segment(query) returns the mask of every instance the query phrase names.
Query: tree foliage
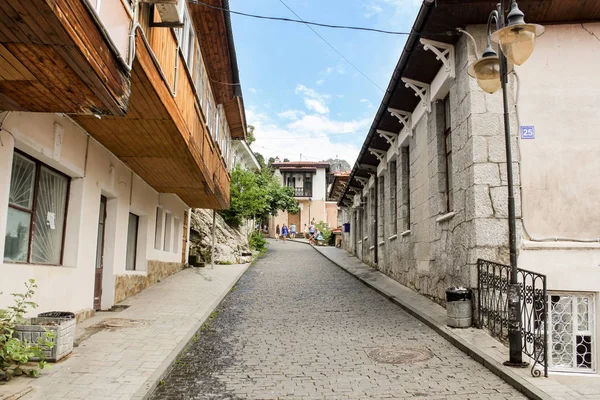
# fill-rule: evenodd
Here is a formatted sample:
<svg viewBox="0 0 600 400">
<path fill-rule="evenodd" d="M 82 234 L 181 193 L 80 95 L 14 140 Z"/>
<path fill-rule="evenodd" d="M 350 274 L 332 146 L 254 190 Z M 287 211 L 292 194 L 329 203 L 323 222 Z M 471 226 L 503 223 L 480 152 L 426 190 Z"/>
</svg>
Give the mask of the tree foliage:
<svg viewBox="0 0 600 400">
<path fill-rule="evenodd" d="M 293 189 L 288 187 L 282 187 L 278 180 L 267 170 L 257 173 L 246 170 L 242 170 L 238 165 L 233 171 L 231 176 L 230 203 L 230 208 L 220 212 L 225 221 L 231 226 L 236 227 L 240 226 L 243 221 L 247 219 L 254 219 L 265 220 L 272 215 L 276 215 L 280 211 L 287 211 L 291 213 L 298 213 L 298 204 L 294 197 Z"/>
<path fill-rule="evenodd" d="M 255 127 L 252 125 L 248 125 L 247 127 L 247 131 L 246 142 L 249 144 L 247 145 L 251 145 L 256 139 L 254 135 Z"/>
</svg>

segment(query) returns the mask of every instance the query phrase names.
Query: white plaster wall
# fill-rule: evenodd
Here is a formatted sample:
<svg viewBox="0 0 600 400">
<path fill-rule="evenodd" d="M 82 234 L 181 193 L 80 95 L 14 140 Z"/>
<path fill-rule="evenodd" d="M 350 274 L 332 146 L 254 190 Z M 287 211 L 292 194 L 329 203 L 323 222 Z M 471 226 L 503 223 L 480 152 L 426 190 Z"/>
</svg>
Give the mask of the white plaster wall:
<svg viewBox="0 0 600 400">
<path fill-rule="evenodd" d="M 0 254 L 4 255 L 4 242 L 13 153 L 16 148 L 70 176 L 71 180 L 65 236 L 63 266 L 1 263 L 2 279 L 0 283 L 0 308 L 5 307 L 10 301 L 9 293 L 21 291 L 26 280 L 35 279 L 39 287 L 34 300 L 40 305 L 36 312 L 59 310 L 78 311 L 93 308 L 97 229 L 101 194 L 108 198 L 105 241 L 102 307 L 107 308 L 113 305 L 114 293 L 114 276 L 118 274 L 145 274 L 148 260 L 181 262 L 181 253 L 184 212 L 189 209 L 176 195 L 160 195 L 109 152 L 67 118 L 54 114 L 10 113 L 2 125 L 0 152 Z M 172 235 L 176 247 L 169 252 L 154 249 L 154 238 L 156 209 L 159 205 L 180 219 L 180 234 Z M 125 271 L 126 245 L 129 212 L 139 215 L 137 271 Z M 63 128 L 57 130 L 57 124 Z"/>
<path fill-rule="evenodd" d="M 521 84 L 519 104 L 521 126 L 535 126 L 535 139 L 520 140 L 523 205 L 523 219 L 528 233 L 535 238 L 563 236 L 574 238 L 600 238 L 600 191 L 597 184 L 600 172 L 600 110 L 600 80 L 597 67 L 600 63 L 600 23 L 579 24 L 546 26 L 546 33 L 539 38 L 533 54 L 523 66 L 517 68 Z"/>
<path fill-rule="evenodd" d="M 131 27 L 132 13 L 129 6 L 125 4 L 125 0 L 90 0 L 99 15 L 100 19 L 123 59 L 127 61 L 127 56 L 129 45 L 129 35 Z"/>
<path fill-rule="evenodd" d="M 316 173 L 313 177 L 313 200 L 326 200 L 326 170 L 323 168 L 319 168 Z"/>
</svg>

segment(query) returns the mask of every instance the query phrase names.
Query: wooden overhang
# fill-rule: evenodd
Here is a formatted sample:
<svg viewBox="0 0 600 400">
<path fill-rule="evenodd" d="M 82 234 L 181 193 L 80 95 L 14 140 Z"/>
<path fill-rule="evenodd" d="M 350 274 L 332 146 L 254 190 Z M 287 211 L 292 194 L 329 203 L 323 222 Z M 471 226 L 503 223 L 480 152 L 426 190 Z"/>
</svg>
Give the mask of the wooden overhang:
<svg viewBox="0 0 600 400">
<path fill-rule="evenodd" d="M 432 81 L 442 65 L 433 52 L 425 51 L 419 39 L 423 38 L 451 44 L 455 44 L 461 36 L 455 28 L 464 28 L 469 25 L 486 24 L 491 11 L 496 10 L 497 0 L 424 0 L 411 30 L 413 34 L 409 36 L 396 66 L 385 94 L 350 175 L 350 182 L 338 204 L 342 203 L 349 192 L 349 188 L 359 184 L 355 176 L 368 178 L 379 163 L 379 159 L 367 149 L 389 150 L 390 144 L 376 132 L 380 130 L 392 132 L 400 132 L 402 125 L 399 120 L 388 112 L 388 108 L 412 112 L 420 100 L 412 89 L 406 87 L 401 80 L 402 77 L 428 83 Z M 519 0 L 518 5 L 524 13 L 526 22 L 545 24 L 580 23 L 600 20 L 600 0 Z"/>
<path fill-rule="evenodd" d="M 85 0 L 0 0 L 0 109 L 9 111 L 54 112 L 77 114 L 125 115 L 130 93 L 129 74 L 126 65 L 118 59 L 116 51 L 111 46 Z"/>
<path fill-rule="evenodd" d="M 204 0 L 203 2 L 217 8 L 206 7 L 202 4 L 189 3 L 191 15 L 199 38 L 202 52 L 216 103 L 223 104 L 230 129 L 232 139 L 246 139 L 247 129 L 236 54 L 231 26 L 230 16 L 228 12 L 224 12 L 218 8 L 229 9 L 229 2 L 225 0 Z"/>
<path fill-rule="evenodd" d="M 349 179 L 349 174 L 340 174 L 338 173 L 333 175 L 333 180 L 330 191 L 328 194 L 328 200 L 332 201 L 336 201 L 341 198 L 341 197 Z"/>
<path fill-rule="evenodd" d="M 188 206 L 217 209 L 225 209 L 229 207 L 229 176 L 204 124 L 200 118 L 191 117 L 196 122 L 190 127 L 170 91 L 160 74 L 159 69 L 152 57 L 146 42 L 138 31 L 136 38 L 136 56 L 133 66 L 130 106 L 127 115 L 123 117 L 103 117 L 99 119 L 93 116 L 75 116 L 76 121 L 152 187 L 160 193 L 176 193 Z M 192 102 L 186 111 L 200 115 L 197 103 Z"/>
</svg>

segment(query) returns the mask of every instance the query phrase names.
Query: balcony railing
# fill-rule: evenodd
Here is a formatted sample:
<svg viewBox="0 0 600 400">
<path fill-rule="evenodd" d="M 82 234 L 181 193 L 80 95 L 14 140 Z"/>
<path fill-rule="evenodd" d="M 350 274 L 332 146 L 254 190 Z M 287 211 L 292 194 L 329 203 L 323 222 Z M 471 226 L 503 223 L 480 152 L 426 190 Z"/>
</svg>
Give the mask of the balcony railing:
<svg viewBox="0 0 600 400">
<path fill-rule="evenodd" d="M 312 197 L 312 190 L 310 189 L 300 187 L 296 187 L 295 189 L 294 187 L 294 193 L 295 197 Z"/>
</svg>

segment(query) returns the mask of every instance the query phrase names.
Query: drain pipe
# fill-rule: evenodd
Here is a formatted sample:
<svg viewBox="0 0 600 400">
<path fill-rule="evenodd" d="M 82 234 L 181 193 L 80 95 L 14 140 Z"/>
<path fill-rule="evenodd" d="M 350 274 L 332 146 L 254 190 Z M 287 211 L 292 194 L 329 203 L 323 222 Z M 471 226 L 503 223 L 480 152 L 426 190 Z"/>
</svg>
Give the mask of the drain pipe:
<svg viewBox="0 0 600 400">
<path fill-rule="evenodd" d="M 214 269 L 214 261 L 215 255 L 214 257 L 215 245 L 215 237 L 216 217 L 216 210 L 213 209 L 212 224 L 212 236 L 211 255 L 211 269 Z"/>
</svg>

